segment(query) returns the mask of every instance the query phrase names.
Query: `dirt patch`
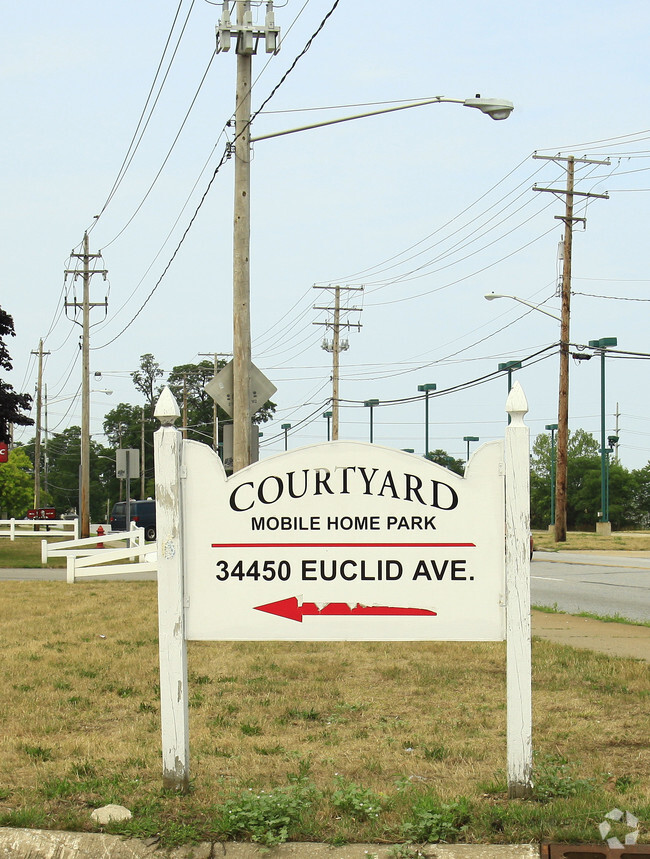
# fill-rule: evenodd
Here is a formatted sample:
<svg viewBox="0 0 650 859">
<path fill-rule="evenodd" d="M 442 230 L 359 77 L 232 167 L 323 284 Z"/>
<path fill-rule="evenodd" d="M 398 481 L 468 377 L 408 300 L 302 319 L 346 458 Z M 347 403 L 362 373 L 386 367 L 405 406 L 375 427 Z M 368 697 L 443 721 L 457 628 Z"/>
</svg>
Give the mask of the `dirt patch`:
<svg viewBox="0 0 650 859">
<path fill-rule="evenodd" d="M 532 610 L 532 634 L 554 642 L 580 648 L 594 650 L 614 656 L 630 657 L 650 661 L 650 628 L 628 624 L 606 622 L 564 614 L 543 612 Z"/>
</svg>

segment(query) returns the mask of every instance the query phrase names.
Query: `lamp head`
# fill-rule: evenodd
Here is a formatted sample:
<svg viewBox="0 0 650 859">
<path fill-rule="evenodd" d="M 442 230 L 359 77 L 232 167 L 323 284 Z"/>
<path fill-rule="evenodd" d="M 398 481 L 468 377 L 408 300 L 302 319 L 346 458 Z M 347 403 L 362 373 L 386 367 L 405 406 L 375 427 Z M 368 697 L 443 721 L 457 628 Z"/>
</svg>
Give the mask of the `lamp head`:
<svg viewBox="0 0 650 859">
<path fill-rule="evenodd" d="M 514 109 L 513 103 L 507 100 L 491 98 L 482 98 L 478 93 L 475 98 L 465 99 L 464 105 L 470 107 L 477 108 L 495 120 L 504 120 L 508 118 Z"/>
</svg>

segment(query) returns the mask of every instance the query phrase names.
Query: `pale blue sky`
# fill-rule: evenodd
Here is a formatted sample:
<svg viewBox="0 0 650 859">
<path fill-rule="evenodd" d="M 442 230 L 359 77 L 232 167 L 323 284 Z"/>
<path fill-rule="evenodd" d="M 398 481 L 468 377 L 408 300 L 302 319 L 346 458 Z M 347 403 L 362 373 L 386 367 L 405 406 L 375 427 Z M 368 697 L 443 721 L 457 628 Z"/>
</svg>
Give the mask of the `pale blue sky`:
<svg viewBox="0 0 650 859">
<path fill-rule="evenodd" d="M 325 439 L 325 420 L 308 420 L 329 406 L 331 356 L 320 348 L 323 315 L 310 307 L 327 302 L 312 284 L 365 284 L 361 332 L 350 332 L 350 349 L 342 355 L 341 397 L 351 401 L 413 397 L 420 383 L 435 382 L 440 391 L 489 374 L 504 360 L 525 358 L 559 340 L 555 321 L 510 302 L 485 302 L 485 292 L 511 293 L 558 311 L 555 290 L 563 199 L 530 190 L 565 184 L 562 167 L 531 159 L 533 151 L 612 158 L 612 166 L 579 170 L 577 189 L 612 195 L 587 206 L 587 230 L 575 229 L 571 339 L 576 343 L 617 335 L 620 349 L 648 353 L 649 275 L 646 256 L 650 180 L 648 40 L 650 8 L 646 2 L 485 3 L 474 0 L 404 4 L 343 0 L 267 108 L 278 111 L 428 97 L 497 96 L 515 102 L 513 117 L 501 124 L 459 105 L 438 105 L 258 143 L 252 167 L 252 314 L 254 362 L 277 384 L 278 418 L 265 429 L 265 455 L 283 448 L 281 423 L 304 424 L 289 436 L 292 447 Z M 231 351 L 232 161 L 223 167 L 173 264 L 135 323 L 113 340 L 141 307 L 170 259 L 224 149 L 223 128 L 234 107 L 235 54 L 216 55 L 184 129 L 152 192 L 126 228 L 164 160 L 211 58 L 220 6 L 195 0 L 178 52 L 143 140 L 115 195 L 102 212 L 139 118 L 179 0 L 104 3 L 32 0 L 3 11 L 0 82 L 3 107 L 1 250 L 2 306 L 13 315 L 18 336 L 9 344 L 15 365 L 9 381 L 20 390 L 33 391 L 37 371 L 31 353 L 43 336 L 49 355 L 45 374 L 50 400 L 74 395 L 81 381 L 77 328 L 62 315 L 63 270 L 95 214 L 103 213 L 91 233 L 91 251 L 101 248 L 109 282 L 93 278 L 92 300 L 110 299 L 107 320 L 93 328 L 91 370 L 104 373 L 97 387 L 114 389 L 113 396 L 93 395 L 92 432 L 100 432 L 103 412 L 121 401 L 140 402 L 128 376 L 143 352 L 152 352 L 163 368 L 200 359 L 199 353 Z M 506 381 L 501 379 L 431 400 L 430 443 L 464 459 L 463 434 L 488 440 L 503 434 Z M 611 359 L 607 365 L 607 431 L 613 433 L 618 401 L 622 464 L 640 468 L 650 459 L 650 408 L 646 400 L 648 362 Z M 315 31 L 334 0 L 289 0 L 275 10 L 284 39 L 279 55 L 255 57 L 254 108 L 261 104 Z M 532 436 L 557 419 L 557 355 L 553 355 L 518 374 L 529 401 Z M 423 402 L 375 409 L 375 441 L 423 452 Z M 599 433 L 599 361 L 571 366 L 570 425 Z M 262 115 L 255 122 L 253 134 L 303 124 L 324 114 L 299 112 Z M 341 438 L 368 439 L 368 410 L 352 405 L 341 413 Z M 68 399 L 49 407 L 50 430 L 79 422 L 80 404 Z M 182 23 L 192 3 L 183 0 L 178 19 Z"/>
</svg>

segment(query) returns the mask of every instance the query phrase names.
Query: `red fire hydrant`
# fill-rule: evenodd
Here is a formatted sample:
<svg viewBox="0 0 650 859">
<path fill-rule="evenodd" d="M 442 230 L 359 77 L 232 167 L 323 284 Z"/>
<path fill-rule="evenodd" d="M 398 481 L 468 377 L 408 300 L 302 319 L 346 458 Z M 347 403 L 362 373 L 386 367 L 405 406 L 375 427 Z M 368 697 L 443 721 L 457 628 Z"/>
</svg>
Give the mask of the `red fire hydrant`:
<svg viewBox="0 0 650 859">
<path fill-rule="evenodd" d="M 99 525 L 97 529 L 97 537 L 99 538 L 104 536 L 105 532 L 102 525 Z M 105 548 L 104 543 L 100 541 L 98 541 L 96 545 L 96 548 L 101 549 Z"/>
</svg>

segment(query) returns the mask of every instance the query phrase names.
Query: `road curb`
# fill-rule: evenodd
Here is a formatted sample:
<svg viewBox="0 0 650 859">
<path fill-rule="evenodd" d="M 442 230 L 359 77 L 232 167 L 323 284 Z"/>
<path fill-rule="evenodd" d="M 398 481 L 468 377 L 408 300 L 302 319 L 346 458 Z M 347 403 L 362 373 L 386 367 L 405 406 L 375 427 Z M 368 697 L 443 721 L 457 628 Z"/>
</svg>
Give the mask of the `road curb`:
<svg viewBox="0 0 650 859">
<path fill-rule="evenodd" d="M 260 856 L 275 859 L 389 859 L 393 845 L 358 844 L 335 847 L 329 845 L 303 842 L 287 843 L 271 849 L 248 843 L 218 842 L 189 845 L 168 850 L 161 848 L 156 839 L 139 840 L 104 834 L 1 828 L 0 833 L 0 859 L 124 859 L 219 859 L 255 859 Z M 540 849 L 538 845 L 442 845 L 436 844 L 422 848 L 422 855 L 431 859 L 539 859 Z"/>
</svg>

